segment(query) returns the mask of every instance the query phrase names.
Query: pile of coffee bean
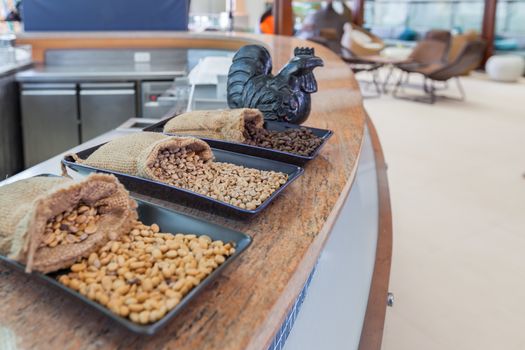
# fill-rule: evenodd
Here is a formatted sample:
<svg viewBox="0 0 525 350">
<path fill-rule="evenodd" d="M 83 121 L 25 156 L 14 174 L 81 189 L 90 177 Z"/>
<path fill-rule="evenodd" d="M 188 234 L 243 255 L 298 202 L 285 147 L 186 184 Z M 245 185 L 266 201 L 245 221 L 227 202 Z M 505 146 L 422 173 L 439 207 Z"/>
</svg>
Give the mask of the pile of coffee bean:
<svg viewBox="0 0 525 350">
<path fill-rule="evenodd" d="M 235 252 L 234 244 L 215 241 L 205 235 L 160 233 L 158 224 L 146 225 L 137 221 L 130 232 L 121 236 L 117 241 L 110 241 L 96 252 L 72 265 L 69 273 L 59 276 L 58 281 L 106 307 L 116 314 L 140 324 L 147 324 L 159 320 L 178 304 L 185 295 Z"/>
<path fill-rule="evenodd" d="M 308 129 L 302 127 L 298 129 L 290 129 L 283 131 L 270 131 L 263 128 L 257 128 L 254 122 L 246 122 L 244 132 L 245 144 L 275 149 L 281 151 L 307 156 L 312 154 L 322 143 L 322 139 L 314 134 Z"/>
<path fill-rule="evenodd" d="M 151 168 L 156 178 L 171 185 L 187 189 L 236 206 L 244 209 L 253 210 L 263 203 L 273 192 L 286 183 L 288 176 L 284 173 L 247 168 L 229 163 L 209 161 L 205 162 L 194 152 L 185 148 L 176 148 L 178 149 L 160 151 L 157 159 Z"/>
<path fill-rule="evenodd" d="M 95 233 L 98 229 L 98 223 L 100 216 L 96 207 L 80 204 L 74 208 L 63 212 L 48 220 L 46 226 L 44 236 L 40 246 L 55 247 L 58 245 L 77 243 L 83 241 L 88 238 L 88 236 Z"/>
</svg>

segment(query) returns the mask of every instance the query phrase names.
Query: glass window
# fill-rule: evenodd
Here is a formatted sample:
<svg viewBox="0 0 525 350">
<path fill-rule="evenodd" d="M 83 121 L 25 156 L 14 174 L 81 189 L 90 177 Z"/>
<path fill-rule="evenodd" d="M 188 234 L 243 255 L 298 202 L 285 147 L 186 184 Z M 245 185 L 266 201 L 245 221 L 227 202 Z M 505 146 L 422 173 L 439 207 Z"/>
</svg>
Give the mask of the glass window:
<svg viewBox="0 0 525 350">
<path fill-rule="evenodd" d="M 452 3 L 443 1 L 415 1 L 409 3 L 408 22 L 408 26 L 414 29 L 425 31 L 431 28 L 434 29 L 446 29 L 452 27 Z"/>
<path fill-rule="evenodd" d="M 405 26 L 408 18 L 409 4 L 403 1 L 377 1 L 374 6 L 375 10 L 373 21 L 373 23 L 379 26 L 386 27 L 390 26 L 392 27 Z M 370 3 L 374 3 L 373 1 Z"/>
<path fill-rule="evenodd" d="M 484 0 L 371 0 L 367 0 L 365 6 L 365 17 L 366 25 L 375 28 L 382 28 L 389 27 L 398 29 L 392 33 L 399 32 L 400 28 L 408 27 L 415 30 L 421 34 L 431 29 L 447 29 L 462 32 L 472 29 L 481 32 L 484 4 Z"/>
<path fill-rule="evenodd" d="M 512 51 L 525 50 L 525 0 L 500 0 L 497 5 L 496 20 L 496 36 L 495 47 L 496 51 Z"/>
<path fill-rule="evenodd" d="M 497 14 L 496 29 L 497 33 L 510 33 L 525 36 L 525 1 L 498 1 L 497 10 Z"/>
<path fill-rule="evenodd" d="M 484 1 L 459 1 L 454 3 L 453 18 L 453 24 L 452 28 L 459 29 L 460 32 L 465 32 L 471 30 L 475 30 L 481 33 L 483 19 L 484 5 Z"/>
</svg>

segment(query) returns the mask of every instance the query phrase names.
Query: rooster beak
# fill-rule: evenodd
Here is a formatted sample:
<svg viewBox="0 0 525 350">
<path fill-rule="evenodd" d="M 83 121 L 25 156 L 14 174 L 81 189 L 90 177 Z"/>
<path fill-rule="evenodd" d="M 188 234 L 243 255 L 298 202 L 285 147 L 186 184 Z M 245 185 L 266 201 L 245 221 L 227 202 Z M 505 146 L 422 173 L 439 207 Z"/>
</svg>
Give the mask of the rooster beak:
<svg viewBox="0 0 525 350">
<path fill-rule="evenodd" d="M 324 63 L 322 59 L 316 56 L 312 56 L 314 57 L 310 58 L 306 61 L 305 68 L 309 68 L 312 69 L 316 67 L 320 67 L 324 66 Z"/>
</svg>

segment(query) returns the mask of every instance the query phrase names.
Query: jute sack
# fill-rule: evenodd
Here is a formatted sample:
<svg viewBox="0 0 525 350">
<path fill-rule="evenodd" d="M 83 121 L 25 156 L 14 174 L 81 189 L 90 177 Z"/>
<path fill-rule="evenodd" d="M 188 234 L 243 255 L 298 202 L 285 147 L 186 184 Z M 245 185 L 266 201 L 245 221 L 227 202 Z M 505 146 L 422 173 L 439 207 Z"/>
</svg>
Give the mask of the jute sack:
<svg viewBox="0 0 525 350">
<path fill-rule="evenodd" d="M 80 257 L 86 257 L 110 240 L 116 239 L 123 233 L 130 230 L 133 222 L 137 217 L 135 201 L 130 198 L 128 193 L 113 175 L 93 174 L 80 181 L 76 181 L 63 177 L 36 177 L 19 181 L 11 184 L 0 187 L 0 254 L 20 262 L 26 265 L 26 273 L 33 269 L 45 273 L 69 267 Z M 59 245 L 55 247 L 41 246 L 47 221 L 57 215 L 78 205 L 80 203 L 96 206 L 101 217 L 98 223 L 98 230 L 82 242 Z"/>
<path fill-rule="evenodd" d="M 211 149 L 208 144 L 199 139 L 191 137 L 181 137 L 169 136 L 158 133 L 150 132 L 144 132 L 130 134 L 113 140 L 100 147 L 85 160 L 81 159 L 74 155 L 76 162 L 93 167 L 103 169 L 110 170 L 140 177 L 161 181 L 161 179 L 157 178 L 150 167 L 154 164 L 160 151 L 167 150 L 172 150 L 183 147 L 190 149 L 200 156 L 203 161 L 207 161 L 213 158 L 213 154 Z"/>
<path fill-rule="evenodd" d="M 264 121 L 263 115 L 258 109 L 241 108 L 243 109 L 221 110 L 194 111 L 178 115 L 167 122 L 164 127 L 164 132 L 168 133 L 186 135 L 237 142 L 241 142 L 245 141 L 244 132 L 246 122 L 254 122 L 256 127 L 263 127 Z"/>
</svg>

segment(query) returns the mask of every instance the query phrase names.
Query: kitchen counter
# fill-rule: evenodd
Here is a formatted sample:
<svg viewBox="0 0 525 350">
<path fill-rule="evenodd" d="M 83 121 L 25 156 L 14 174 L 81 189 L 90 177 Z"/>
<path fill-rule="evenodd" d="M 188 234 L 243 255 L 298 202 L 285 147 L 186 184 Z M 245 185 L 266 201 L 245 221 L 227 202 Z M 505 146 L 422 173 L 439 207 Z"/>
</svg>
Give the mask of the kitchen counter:
<svg viewBox="0 0 525 350">
<path fill-rule="evenodd" d="M 29 60 L 25 60 L 16 63 L 10 64 L 6 64 L 0 65 L 0 78 L 4 76 L 7 76 L 12 74 L 16 72 L 30 67 L 33 61 Z"/>
<path fill-rule="evenodd" d="M 98 64 L 94 65 L 58 66 L 39 64 L 30 69 L 17 73 L 16 78 L 18 82 L 59 82 L 100 81 L 139 80 L 171 80 L 178 76 L 183 76 L 187 74 L 186 67 L 181 65 L 155 64 L 139 63 L 141 64 L 113 65 L 102 65 Z"/>
<path fill-rule="evenodd" d="M 31 66 L 32 62 L 30 59 L 19 59 L 17 63 L 0 65 L 0 166 L 0 178 L 5 178 L 6 176 L 14 174 L 21 170 L 23 166 L 21 130 L 20 125 L 19 94 L 18 86 L 14 76 L 18 71 L 26 69 Z"/>
<path fill-rule="evenodd" d="M 339 348 L 380 349 L 386 303 L 391 251 L 391 226 L 387 183 L 380 145 L 372 125 L 366 116 L 356 80 L 344 62 L 324 47 L 295 38 L 244 34 L 220 34 L 198 35 L 175 33 L 171 36 L 166 33 L 150 37 L 155 45 L 214 47 L 232 49 L 255 41 L 267 46 L 272 54 L 274 69 L 278 69 L 288 61 L 295 47 L 313 46 L 325 63 L 325 67 L 315 70 L 320 92 L 312 94 L 312 112 L 305 125 L 334 130 L 334 134 L 317 158 L 305 166 L 305 173 L 285 191 L 260 215 L 250 221 L 240 221 L 142 196 L 136 196 L 160 205 L 194 215 L 248 234 L 253 237 L 253 243 L 240 259 L 234 263 L 186 309 L 164 329 L 152 337 L 137 336 L 115 326 L 111 321 L 73 300 L 63 298 L 53 290 L 30 284 L 29 279 L 0 265 L 3 282 L 0 286 L 0 311 L 4 316 L 0 323 L 24 347 L 63 348 L 69 346 L 77 348 L 103 348 L 252 349 L 281 348 L 297 316 L 301 317 L 300 307 L 303 301 L 307 312 L 309 287 L 322 286 L 329 289 L 350 288 L 354 292 L 332 297 L 334 302 L 347 303 L 352 322 L 344 322 L 345 318 L 326 319 L 316 312 L 310 314 L 308 323 L 315 323 L 321 336 L 335 327 L 340 334 L 348 334 L 351 339 L 342 338 Z M 331 240 L 337 238 L 357 237 L 346 241 L 345 250 L 337 253 L 338 258 L 350 257 L 358 260 L 342 260 L 339 269 L 321 267 Z M 59 156 L 11 178 L 7 182 L 50 170 L 59 172 Z M 377 213 L 369 217 L 376 225 L 363 224 L 366 230 L 359 230 L 355 222 L 349 227 L 344 222 L 352 213 L 349 208 L 354 208 L 355 213 Z M 132 46 L 147 43 L 147 34 L 141 34 L 136 41 L 126 34 L 116 34 L 112 44 Z M 54 45 L 81 45 L 80 39 L 53 35 Z M 331 284 L 316 281 L 315 266 L 324 271 L 332 271 Z M 105 45 L 111 32 L 99 40 L 90 33 L 84 35 L 92 46 Z M 352 186 L 360 181 L 356 174 L 366 174 L 369 187 Z M 291 344 L 301 344 L 300 333 L 290 336 Z M 353 198 L 362 204 L 361 211 L 348 204 Z M 43 40 L 38 50 L 40 56 L 45 49 Z M 114 137 L 123 131 L 116 131 L 103 137 Z M 103 139 L 98 139 L 76 148 L 80 149 Z M 360 278 L 354 279 L 352 271 L 357 271 Z M 345 300 L 345 295 L 351 296 L 351 301 Z"/>
</svg>

